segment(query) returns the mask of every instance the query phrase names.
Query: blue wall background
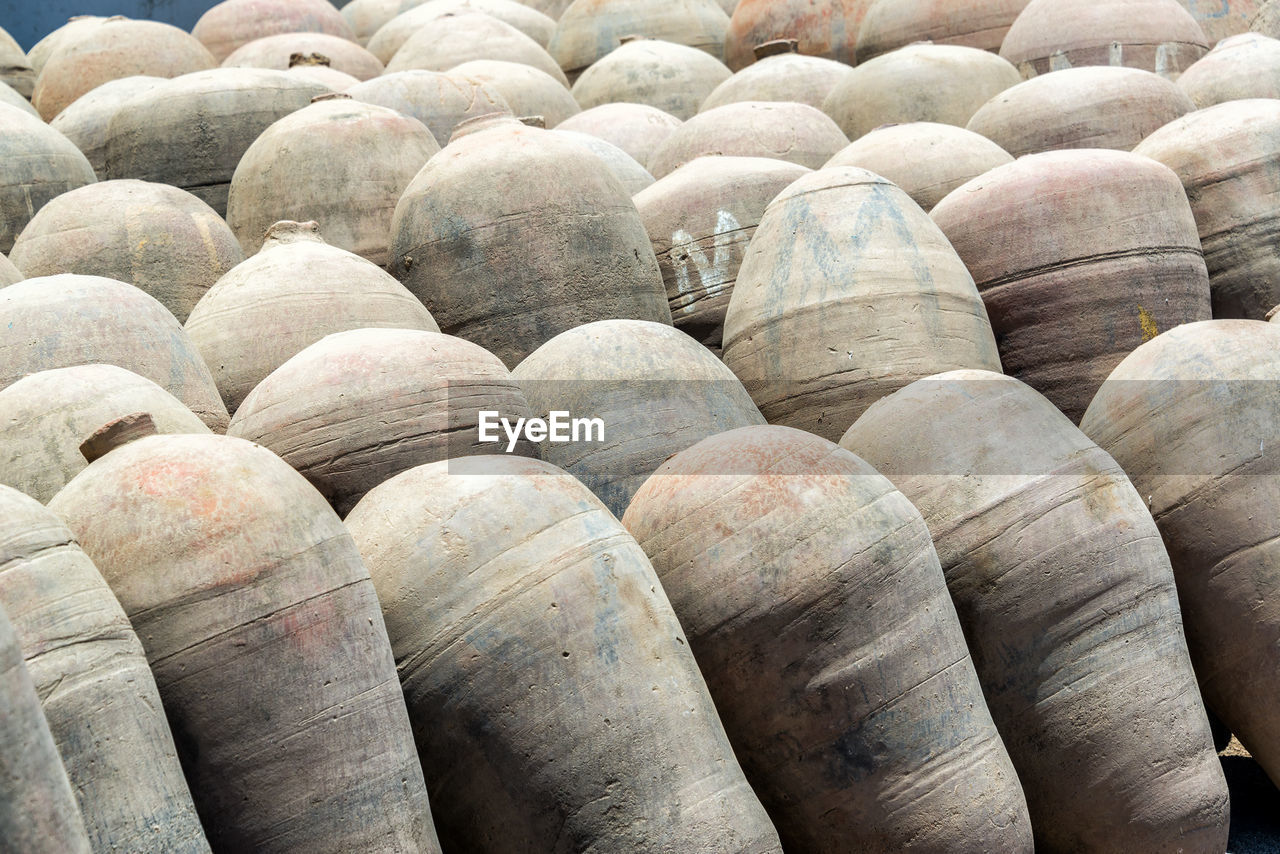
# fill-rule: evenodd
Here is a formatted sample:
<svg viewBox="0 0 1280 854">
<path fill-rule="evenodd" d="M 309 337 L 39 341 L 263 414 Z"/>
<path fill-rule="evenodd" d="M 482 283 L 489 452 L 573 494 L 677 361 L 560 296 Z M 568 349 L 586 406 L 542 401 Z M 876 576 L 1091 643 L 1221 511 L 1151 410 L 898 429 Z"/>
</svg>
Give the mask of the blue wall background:
<svg viewBox="0 0 1280 854">
<path fill-rule="evenodd" d="M 25 50 L 75 15 L 124 15 L 129 17 L 155 20 L 169 23 L 189 31 L 204 12 L 220 0 L 0 0 L 0 26 L 16 39 Z"/>
</svg>

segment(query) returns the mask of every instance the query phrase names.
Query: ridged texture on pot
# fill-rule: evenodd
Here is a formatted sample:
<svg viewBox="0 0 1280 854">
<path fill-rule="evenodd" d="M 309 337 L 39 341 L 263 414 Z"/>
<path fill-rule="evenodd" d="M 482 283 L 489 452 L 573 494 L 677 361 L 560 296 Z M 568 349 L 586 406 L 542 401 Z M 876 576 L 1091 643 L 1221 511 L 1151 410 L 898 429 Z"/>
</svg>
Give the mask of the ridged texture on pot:
<svg viewBox="0 0 1280 854">
<path fill-rule="evenodd" d="M 0 841 L 5 851 L 24 854 L 89 854 L 91 848 L 72 789 L 41 707 L 33 682 L 24 665 L 23 652 L 8 617 L 0 609 L 0 742 L 6 747 L 0 755 Z"/>
<path fill-rule="evenodd" d="M 878 56 L 916 42 L 967 46 L 997 53 L 1012 23 L 1027 4 L 1028 0 L 872 0 L 868 5 L 857 36 L 857 57 L 859 62 L 866 62 Z"/>
<path fill-rule="evenodd" d="M 740 761 L 771 814 L 787 850 L 814 852 L 989 851 L 1030 853 L 1032 840 L 1025 799 L 986 704 L 930 535 L 918 511 L 889 481 L 856 456 L 819 437 L 786 427 L 764 426 L 733 430 L 704 440 L 665 463 L 637 494 L 622 521 L 649 555 L 697 657 Z"/>
<path fill-rule="evenodd" d="M 77 799 L 93 851 L 161 851 L 185 854 L 206 854 L 210 851 L 176 753 L 170 729 L 141 643 L 108 585 L 62 521 L 35 499 L 0 485 L 0 604 L 10 617 L 51 732 Z"/>
<path fill-rule="evenodd" d="M 1081 427 L 1122 465 L 1151 510 L 1173 563 L 1191 655 L 1206 703 L 1276 782 L 1280 782 L 1280 675 L 1275 660 L 1280 643 L 1280 514 L 1280 486 L 1272 441 L 1279 410 L 1275 387 L 1280 378 L 1280 328 L 1253 320 L 1217 320 L 1173 329 L 1139 348 L 1115 369 L 1089 407 Z"/>
<path fill-rule="evenodd" d="M 529 65 L 553 77 L 567 88 L 569 82 L 559 67 L 544 48 L 519 30 L 500 20 L 480 13 L 467 13 L 446 16 L 414 33 L 387 63 L 386 71 L 393 72 L 415 69 L 448 71 L 461 64 L 480 59 L 511 61 Z"/>
<path fill-rule="evenodd" d="M 227 220 L 248 256 L 258 252 L 270 226 L 280 220 L 317 221 L 330 244 L 352 251 L 381 266 L 387 263 L 387 235 L 397 200 L 418 171 L 440 148 L 429 130 L 420 122 L 389 109 L 344 98 L 316 102 L 271 124 L 248 148 L 235 170 L 228 195 Z"/>
<path fill-rule="evenodd" d="M 399 202 L 392 225 L 391 270 L 429 309 L 443 331 L 479 343 L 511 367 L 560 332 L 597 319 L 630 318 L 671 323 L 659 268 L 642 221 L 627 193 L 603 164 L 583 156 L 578 144 L 509 119 L 454 140 L 418 174 Z"/>
<path fill-rule="evenodd" d="M 717 352 L 721 348 L 724 318 L 743 257 L 767 206 L 779 193 L 810 170 L 797 164 L 768 158 L 718 156 L 694 160 L 632 198 L 645 225 L 660 266 L 675 327 Z"/>
<path fill-rule="evenodd" d="M 255 140 L 274 122 L 309 105 L 312 98 L 328 91 L 324 86 L 276 70 L 254 69 L 212 69 L 163 82 L 125 99 L 106 127 L 104 178 L 135 178 L 166 183 L 188 190 L 225 217 L 231 179 L 241 158 Z"/>
<path fill-rule="evenodd" d="M 1275 207 L 1280 181 L 1273 162 L 1280 156 L 1280 101 L 1268 98 L 1228 102 L 1189 114 L 1150 135 L 1134 152 L 1155 159 L 1174 170 L 1183 183 L 1197 224 L 1212 291 L 1213 318 L 1263 319 L 1280 298 L 1280 261 L 1275 248 L 1280 230 L 1280 211 Z"/>
<path fill-rule="evenodd" d="M 1001 369 L 996 343 L 973 279 L 941 231 L 902 190 L 874 173 L 851 167 L 836 167 L 805 176 L 786 189 L 768 206 L 742 263 L 724 324 L 724 360 L 742 381 L 769 422 L 803 429 L 836 441 L 870 403 L 917 379 L 956 368 Z"/>
<path fill-rule="evenodd" d="M 33 45 L 26 55 L 37 77 L 49 57 L 53 55 L 65 40 L 74 40 L 79 34 L 94 28 L 107 20 L 105 16 L 85 15 L 77 15 L 69 18 L 67 22 L 53 30 Z"/>
<path fill-rule="evenodd" d="M 1208 52 L 1210 46 L 1203 32 L 1189 11 L 1176 0 L 1031 0 L 1008 31 L 999 54 L 1015 65 L 1024 78 L 1077 66 L 1108 65 L 1140 68 L 1174 78 Z"/>
<path fill-rule="evenodd" d="M 283 223 L 274 224 L 260 252 L 226 274 L 207 292 L 188 319 L 185 329 L 211 370 L 228 410 L 234 413 L 252 389 L 285 361 L 331 333 L 368 328 L 402 328 L 439 332 L 429 312 L 402 285 L 382 269 L 357 255 L 324 243 L 315 223 Z"/>
<path fill-rule="evenodd" d="M 195 24 L 191 33 L 205 45 L 219 63 L 224 60 L 240 47 L 261 38 L 287 33 L 325 33 L 355 42 L 355 35 L 341 14 L 327 0 L 226 0 L 208 9 Z"/>
<path fill-rule="evenodd" d="M 1016 69 L 998 56 L 975 48 L 949 45 L 915 44 L 876 58 L 859 66 L 831 91 L 822 107 L 823 112 L 832 117 L 851 141 L 885 124 L 928 121 L 964 127 L 974 113 L 991 98 L 1022 81 Z"/>
<path fill-rule="evenodd" d="M 37 73 L 32 67 L 28 57 L 19 44 L 8 32 L 0 27 L 0 82 L 8 85 L 25 98 L 30 98 L 33 92 Z"/>
<path fill-rule="evenodd" d="M 442 462 L 413 469 L 376 489 L 346 520 L 374 577 L 427 774 L 442 838 L 450 849 L 489 852 L 559 851 L 714 854 L 777 854 L 777 834 L 741 771 L 676 617 L 648 560 L 636 542 L 587 489 L 555 467 L 534 460 L 489 456 Z"/>
<path fill-rule="evenodd" d="M 291 58 L 294 54 L 312 55 L 317 53 L 329 60 L 331 67 L 362 80 L 373 79 L 384 72 L 383 62 L 353 41 L 337 36 L 319 33 L 285 33 L 254 40 L 240 47 L 222 61 L 222 68 L 264 68 L 285 71 L 290 68 Z"/>
<path fill-rule="evenodd" d="M 485 84 L 505 101 L 509 111 L 516 116 L 542 116 L 547 127 L 555 127 L 582 110 L 569 91 L 559 80 L 536 68 L 522 63 L 499 60 L 473 60 L 453 67 L 448 73 L 452 76 L 460 76 Z M 477 113 L 476 117 L 495 111 L 488 109 Z M 449 139 L 442 139 L 440 144 L 446 144 Z"/>
<path fill-rule="evenodd" d="M 957 371 L 922 380 L 871 406 L 840 442 L 887 475 L 919 509 L 930 529 L 991 710 L 1025 790 L 1038 851 L 1120 854 L 1137 851 L 1219 854 L 1227 847 L 1228 795 L 1187 652 L 1172 569 L 1145 503 L 1118 465 L 1036 391 L 1012 378 L 976 371 Z"/>
<path fill-rule="evenodd" d="M 39 114 L 27 99 L 10 86 L 0 81 L 0 103 L 17 108 L 37 118 L 40 118 Z"/>
<path fill-rule="evenodd" d="M 78 98 L 49 123 L 50 127 L 66 136 L 85 156 L 98 176 L 108 178 L 106 164 L 109 123 L 133 96 L 164 82 L 164 78 L 139 75 L 109 81 Z M 151 118 L 156 120 L 153 112 Z"/>
<path fill-rule="evenodd" d="M 1246 33 L 1223 40 L 1211 51 L 1185 71 L 1177 80 L 1177 85 L 1188 95 L 1198 108 L 1204 108 L 1228 101 L 1255 98 L 1280 98 L 1280 40 L 1255 33 Z"/>
<path fill-rule="evenodd" d="M 616 516 L 621 517 L 636 490 L 667 458 L 710 435 L 744 426 L 763 424 L 764 420 L 738 379 L 711 352 L 680 331 L 663 324 L 630 320 L 606 320 L 580 326 L 554 337 L 518 365 L 512 375 L 526 395 L 531 411 L 541 418 L 556 410 L 603 420 L 603 440 L 543 444 L 541 458 L 568 471 L 590 488 Z"/>
<path fill-rule="evenodd" d="M 191 35 L 171 25 L 150 21 L 109 18 L 99 24 L 66 36 L 44 66 L 36 82 L 33 103 L 46 120 L 50 120 L 78 98 L 110 80 L 137 75 L 170 78 L 215 67 L 217 63 L 213 56 Z"/>
<path fill-rule="evenodd" d="M 431 0 L 421 3 L 409 1 L 407 6 L 403 1 L 401 11 L 372 34 L 367 48 L 385 63 L 389 62 L 409 38 L 422 29 L 439 26 L 440 20 L 446 16 L 473 13 L 484 14 L 505 23 L 526 35 L 541 47 L 545 48 L 555 27 L 555 21 L 542 13 L 513 0 Z"/>
<path fill-rule="evenodd" d="M 209 287 L 244 258 L 234 234 L 213 209 L 192 194 L 165 184 L 131 180 L 97 182 L 61 195 L 44 206 L 18 236 L 10 257 L 31 278 L 66 273 L 101 276 L 133 284 L 159 301 L 182 323 Z"/>
<path fill-rule="evenodd" d="M 0 287 L 5 287 L 16 283 L 23 280 L 25 277 L 17 267 L 2 254 L 0 254 Z"/>
<path fill-rule="evenodd" d="M 559 18 L 547 49 L 571 80 L 616 48 L 623 37 L 636 36 L 685 45 L 705 51 L 718 60 L 724 59 L 725 32 L 730 19 L 714 0 L 574 0 Z"/>
<path fill-rule="evenodd" d="M 356 100 L 389 108 L 416 119 L 426 125 L 440 145 L 447 143 L 456 125 L 464 119 L 496 112 L 511 112 L 510 106 L 497 90 L 476 78 L 454 73 L 446 73 L 423 70 L 410 70 L 381 76 L 349 88 L 345 92 Z"/>
<path fill-rule="evenodd" d="M 713 155 L 764 157 L 789 161 L 813 169 L 819 168 L 849 142 L 838 126 L 823 112 L 806 104 L 791 102 L 736 102 L 697 114 L 670 135 L 654 153 L 648 166 L 657 179 L 698 158 Z"/>
<path fill-rule="evenodd" d="M 0 162 L 5 163 L 0 175 L 0 253 L 7 253 L 12 249 L 15 239 L 34 215 L 49 201 L 65 192 L 94 182 L 96 178 L 93 168 L 73 143 L 38 118 L 16 108 L 0 104 Z"/>
<path fill-rule="evenodd" d="M 179 400 L 152 381 L 123 368 L 107 364 L 86 364 L 35 372 L 0 390 L 0 482 L 45 503 L 87 465 L 79 446 L 101 426 L 121 417 L 140 412 L 150 413 L 158 433 L 209 433 L 209 428 Z"/>
<path fill-rule="evenodd" d="M 344 516 L 370 489 L 409 468 L 456 456 L 491 452 L 495 446 L 480 444 L 477 428 L 480 410 L 493 410 L 512 421 L 529 415 L 525 397 L 500 360 L 477 345 L 436 332 L 387 328 L 354 330 L 330 335 L 293 356 L 256 386 L 236 411 L 227 433 L 267 446 L 306 477 Z M 521 443 L 521 452 L 530 453 L 529 445 Z"/>
<path fill-rule="evenodd" d="M 1150 133 L 1197 108 L 1177 85 L 1154 73 L 1134 68 L 1096 66 L 1066 69 L 1035 77 L 996 95 L 970 118 L 967 128 L 994 141 L 1015 157 L 1051 150 L 1088 148 L 1130 151 Z"/>
<path fill-rule="evenodd" d="M 304 479 L 268 450 L 228 436 L 168 436 L 143 437 L 106 454 L 73 479 L 51 502 L 115 592 L 144 645 L 191 789 L 215 851 L 438 852 L 422 775 L 374 588 L 355 546 L 331 508 Z"/>
<path fill-rule="evenodd" d="M 792 53 L 785 53 L 762 59 L 739 71 L 716 87 L 701 103 L 699 110 L 704 111 L 731 103 L 747 101 L 784 101 L 799 102 L 820 109 L 831 90 L 852 72 L 851 67 L 843 63 L 823 58 Z"/>
<path fill-rule="evenodd" d="M 1132 350 L 1163 330 L 1210 317 L 1209 282 L 1192 212 L 1175 174 L 1152 160 L 1129 153 L 1100 150 L 1075 150 L 1026 156 L 963 185 L 935 206 L 931 215 L 974 276 L 995 332 L 1005 372 L 1033 386 L 1076 423 L 1107 374 Z"/>
<path fill-rule="evenodd" d="M 952 125 L 929 122 L 913 122 L 882 127 L 860 137 L 829 160 L 824 167 L 847 166 L 862 168 L 888 179 L 900 187 L 926 212 L 954 189 L 996 167 L 1012 162 L 1014 158 L 1001 147 L 984 136 Z"/>
<path fill-rule="evenodd" d="M 99 363 L 114 364 L 152 380 L 181 401 L 213 431 L 225 431 L 228 416 L 210 372 L 172 314 L 147 293 L 125 283 L 101 277 L 68 274 L 27 280 L 0 290 L 0 390 L 29 374 L 57 368 Z"/>
<path fill-rule="evenodd" d="M 555 125 L 557 130 L 570 130 L 593 135 L 617 146 L 632 156 L 637 162 L 646 167 L 654 151 L 672 132 L 682 124 L 681 120 L 661 110 L 644 104 L 624 103 L 609 103 L 585 110 Z"/>
<path fill-rule="evenodd" d="M 656 180 L 648 171 L 626 152 L 614 145 L 589 134 L 557 129 L 551 131 L 590 150 L 609 170 L 623 187 L 628 196 L 632 196 L 653 184 Z"/>
<path fill-rule="evenodd" d="M 1182 6 L 1188 9 L 1205 34 L 1209 45 L 1213 45 L 1228 38 L 1249 31 L 1251 23 L 1266 0 L 1179 0 Z"/>
<path fill-rule="evenodd" d="M 733 75 L 723 63 L 701 50 L 676 43 L 649 39 L 639 39 L 622 45 L 585 70 L 577 79 L 572 90 L 574 98 L 584 109 L 615 102 L 641 103 L 656 108 L 684 121 L 697 113 L 702 102 L 721 84 Z"/>
<path fill-rule="evenodd" d="M 871 0 L 740 0 L 734 10 L 725 36 L 725 61 L 735 72 L 755 62 L 754 49 L 759 44 L 780 38 L 794 38 L 798 40 L 800 54 L 824 57 L 851 65 L 855 64 L 855 49 L 860 24 Z"/>
</svg>

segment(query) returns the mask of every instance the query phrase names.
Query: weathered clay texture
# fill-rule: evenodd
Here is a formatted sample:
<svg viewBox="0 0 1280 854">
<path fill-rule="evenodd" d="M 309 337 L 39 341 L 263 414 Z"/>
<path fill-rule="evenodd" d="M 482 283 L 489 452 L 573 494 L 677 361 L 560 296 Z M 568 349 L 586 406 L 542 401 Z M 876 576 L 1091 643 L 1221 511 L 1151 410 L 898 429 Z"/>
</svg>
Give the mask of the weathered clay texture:
<svg viewBox="0 0 1280 854">
<path fill-rule="evenodd" d="M 851 65 L 855 64 L 855 49 L 861 22 L 871 0 L 739 0 L 733 11 L 725 39 L 725 61 L 735 72 L 755 62 L 754 49 L 757 45 L 776 39 L 793 38 L 799 40 L 799 52 L 806 55 L 824 57 Z"/>
<path fill-rule="evenodd" d="M 510 25 L 530 38 L 541 47 L 546 48 L 555 27 L 555 21 L 542 13 L 514 0 L 430 0 L 424 3 L 413 2 L 407 7 L 404 2 L 397 3 L 398 13 L 372 34 L 367 47 L 384 63 L 388 62 L 411 36 L 420 30 L 438 26 L 440 20 L 446 16 L 473 13 L 484 14 Z"/>
<path fill-rule="evenodd" d="M 799 102 L 820 109 L 829 93 L 852 72 L 851 67 L 841 62 L 789 52 L 768 56 L 739 71 L 716 87 L 702 102 L 699 109 L 704 111 L 731 103 L 747 101 L 784 101 Z"/>
<path fill-rule="evenodd" d="M 208 9 L 195 24 L 192 34 L 207 47 L 219 64 L 240 47 L 257 39 L 284 33 L 325 33 L 355 42 L 355 35 L 338 10 L 324 0 L 225 0 Z"/>
<path fill-rule="evenodd" d="M 143 643 L 197 807 L 214 851 L 438 852 L 423 779 L 374 588 L 352 540 L 326 502 L 304 479 L 268 450 L 228 436 L 169 436 L 142 437 L 99 458 L 68 484 L 49 505 L 65 521 L 115 593 Z"/>
<path fill-rule="evenodd" d="M 934 207 L 932 216 L 975 278 L 996 335 L 1005 372 L 1031 385 L 1077 423 L 1101 382 L 1126 355 L 1143 342 L 1174 326 L 1210 318 L 1209 281 L 1192 212 L 1176 174 L 1150 159 L 1121 151 L 1075 150 L 1026 156 L 959 187 Z"/>
<path fill-rule="evenodd" d="M 888 179 L 905 191 L 923 210 L 928 211 L 950 192 L 964 183 L 1014 159 L 1009 153 L 985 136 L 951 125 L 932 122 L 912 122 L 881 127 L 860 137 L 829 160 L 823 167 L 846 166 L 863 168 Z"/>
<path fill-rule="evenodd" d="M 6 287 L 23 280 L 25 277 L 19 269 L 6 257 L 0 253 L 0 287 Z"/>
<path fill-rule="evenodd" d="M 49 123 L 50 127 L 66 136 L 86 157 L 97 175 L 107 179 L 106 162 L 109 123 L 129 99 L 157 84 L 164 82 L 164 78 L 139 75 L 109 81 L 78 98 Z"/>
<path fill-rule="evenodd" d="M 1280 781 L 1280 671 L 1275 664 L 1280 644 L 1280 517 L 1280 488 L 1273 441 L 1279 412 L 1275 390 L 1280 377 L 1280 328 L 1273 324 L 1244 320 L 1216 320 L 1173 329 L 1136 350 L 1114 370 L 1091 404 L 1080 426 L 1122 465 L 1151 510 L 1172 560 L 1192 659 L 1206 703 L 1275 781 Z"/>
<path fill-rule="evenodd" d="M 330 67 L 348 74 L 360 80 L 372 79 L 383 73 L 384 67 L 377 57 L 354 42 L 342 37 L 320 33 L 283 33 L 254 40 L 240 47 L 222 61 L 222 67 L 263 68 L 281 70 L 289 70 L 295 54 L 309 55 L 317 54 L 327 60 Z"/>
<path fill-rule="evenodd" d="M 356 100 L 392 109 L 423 122 L 442 146 L 448 142 L 457 124 L 466 119 L 496 112 L 512 112 L 511 107 L 498 91 L 480 79 L 456 73 L 445 73 L 418 69 L 383 75 L 345 90 L 348 95 Z"/>
<path fill-rule="evenodd" d="M 621 148 L 646 168 L 653 153 L 662 142 L 682 124 L 681 120 L 661 110 L 643 104 L 625 103 L 610 103 L 587 109 L 551 127 L 561 130 L 571 130 L 596 136 Z"/>
<path fill-rule="evenodd" d="M 572 89 L 573 96 L 584 109 L 617 102 L 645 104 L 683 120 L 691 118 L 714 89 L 730 78 L 732 73 L 723 63 L 701 50 L 676 43 L 651 39 L 638 39 L 624 44 L 595 63 L 578 77 Z"/>
<path fill-rule="evenodd" d="M 878 56 L 916 42 L 962 45 L 997 53 L 1012 23 L 1027 4 L 1028 0 L 872 0 L 868 5 L 858 33 L 856 54 L 859 62 L 866 62 Z"/>
<path fill-rule="evenodd" d="M 742 774 L 678 621 L 643 550 L 595 497 L 576 480 L 548 463 L 490 455 L 414 468 L 371 492 L 346 521 L 373 574 L 427 775 L 442 838 L 449 849 L 488 852 L 631 852 L 645 854 L 779 854 L 778 836 Z"/>
<path fill-rule="evenodd" d="M 621 517 L 636 490 L 667 458 L 712 434 L 765 422 L 748 394 L 728 368 L 691 337 L 667 325 L 631 320 L 606 320 L 580 326 L 556 336 L 519 364 L 513 372 L 534 414 L 545 418 L 551 411 L 585 414 L 604 421 L 603 441 L 542 444 L 541 457 L 574 475 L 593 491 L 616 516 Z"/>
<path fill-rule="evenodd" d="M 8 618 L 0 608 L 0 740 L 6 747 L 0 754 L 0 842 L 6 851 L 34 854 L 87 854 L 92 851 L 73 792 L 42 710 L 32 679 L 23 663 L 23 651 Z"/>
<path fill-rule="evenodd" d="M 1171 167 L 1181 180 L 1191 204 L 1209 273 L 1214 318 L 1244 318 L 1261 320 L 1280 299 L 1280 259 L 1274 249 L 1280 229 L 1280 214 L 1274 202 L 1280 190 L 1280 177 L 1273 165 L 1280 152 L 1280 100 L 1253 99 L 1223 103 L 1185 116 L 1150 135 L 1134 151 Z"/>
<path fill-rule="evenodd" d="M 1228 101 L 1255 98 L 1280 98 L 1280 40 L 1255 33 L 1247 33 L 1225 39 L 1183 73 L 1177 80 L 1177 86 L 1187 94 L 1198 108 L 1204 108 Z"/>
<path fill-rule="evenodd" d="M 283 220 L 316 221 L 329 243 L 383 265 L 387 263 L 388 231 L 397 200 L 418 171 L 440 148 L 427 126 L 396 111 L 344 98 L 322 100 L 273 123 L 249 146 L 233 174 L 227 204 L 227 220 L 248 256 L 259 251 L 270 225 Z"/>
<path fill-rule="evenodd" d="M 767 206 L 781 191 L 810 171 L 801 165 L 768 158 L 718 156 L 694 160 L 632 198 L 645 224 L 662 274 L 675 327 L 717 352 L 721 348 L 724 318 L 743 257 Z"/>
<path fill-rule="evenodd" d="M 1022 81 L 1016 69 L 998 56 L 976 48 L 948 45 L 914 44 L 881 56 L 859 66 L 831 91 L 823 105 L 822 110 L 833 118 L 851 141 L 885 124 L 926 121 L 944 123 L 964 127 L 974 113 L 991 98 Z"/>
<path fill-rule="evenodd" d="M 1265 5 L 1266 0 L 1179 0 L 1180 4 L 1187 8 L 1205 33 L 1208 42 L 1211 46 L 1223 40 L 1248 31 L 1259 10 Z"/>
<path fill-rule="evenodd" d="M 996 95 L 972 116 L 966 128 L 994 141 L 1015 157 L 1051 150 L 1097 148 L 1130 151 L 1150 133 L 1196 109 L 1196 105 L 1177 85 L 1151 72 L 1133 68 L 1098 66 L 1066 69 L 1035 77 Z"/>
<path fill-rule="evenodd" d="M 63 522 L 36 500 L 8 487 L 0 487 L 0 605 L 11 619 L 50 730 L 75 793 L 91 847 L 96 852 L 159 850 L 176 854 L 206 854 L 210 851 L 179 762 L 161 701 L 141 645 L 122 608 L 91 560 L 85 555 Z M 74 439 L 77 444 L 97 426 Z"/>
<path fill-rule="evenodd" d="M 1015 65 L 1024 78 L 1072 67 L 1106 65 L 1140 68 L 1174 79 L 1206 53 L 1210 46 L 1204 33 L 1189 11 L 1176 0 L 1031 0 L 1009 29 L 999 54 Z"/>
<path fill-rule="evenodd" d="M 158 433 L 209 433 L 209 428 L 178 399 L 150 380 L 115 365 L 87 364 L 35 372 L 0 390 L 0 483 L 9 485 L 45 504 L 87 464 L 79 445 L 98 428 L 114 420 L 137 412 L 150 413 Z"/>
<path fill-rule="evenodd" d="M 551 131 L 584 147 L 597 157 L 616 178 L 630 197 L 654 184 L 655 179 L 646 169 L 627 153 L 615 145 L 588 134 L 558 129 Z"/>
<path fill-rule="evenodd" d="M 743 382 L 769 423 L 801 428 L 836 441 L 870 403 L 921 377 L 956 368 L 1001 369 L 995 339 L 972 277 L 941 231 L 902 190 L 878 175 L 853 167 L 836 167 L 805 176 L 786 189 L 768 206 L 743 261 L 725 319 L 723 358 Z"/>
<path fill-rule="evenodd" d="M 823 112 L 806 104 L 791 102 L 748 102 L 729 103 L 698 114 L 672 133 L 654 153 L 648 166 L 652 174 L 659 179 L 699 157 L 714 155 L 764 157 L 788 161 L 813 169 L 819 168 L 849 142 L 838 126 Z"/>
<path fill-rule="evenodd" d="M 133 178 L 171 184 L 198 196 L 222 216 L 226 216 L 228 191 L 236 167 L 253 142 L 273 123 L 309 105 L 312 98 L 330 91 L 324 85 L 275 70 L 253 69 L 213 69 L 160 83 L 124 100 L 107 125 L 103 179 Z"/>
<path fill-rule="evenodd" d="M 0 290 L 0 390 L 29 374 L 57 368 L 99 363 L 114 364 L 152 380 L 186 405 L 213 431 L 223 431 L 229 419 L 210 372 L 172 314 L 147 293 L 125 283 L 101 277 L 65 274 L 27 280 Z"/>
<path fill-rule="evenodd" d="M 989 713 L 930 536 L 921 515 L 891 483 L 854 455 L 819 437 L 784 426 L 739 428 L 704 440 L 666 462 L 636 495 L 623 520 L 650 557 L 701 666 L 736 753 L 776 824 L 787 850 L 814 852 L 989 851 L 1030 853 L 1032 846 L 1027 808 L 1016 774 Z"/>
<path fill-rule="evenodd" d="M 1171 565 L 1143 500 L 1118 465 L 1041 395 L 1014 379 L 980 371 L 959 371 L 924 379 L 871 406 L 840 442 L 887 475 L 920 510 L 932 534 L 989 706 L 1025 791 L 1038 851 L 1119 854 L 1136 851 L 1220 854 L 1226 847 L 1228 795 L 1188 656 Z"/>
<path fill-rule="evenodd" d="M 35 214 L 50 200 L 68 191 L 95 182 L 96 176 L 88 161 L 72 142 L 36 117 L 14 107 L 0 104 L 0 162 L 5 163 L 0 175 L 0 253 L 7 253 L 12 249 L 15 239 Z"/>
<path fill-rule="evenodd" d="M 386 64 L 386 71 L 393 72 L 415 69 L 446 71 L 469 61 L 484 59 L 516 62 L 529 65 L 551 76 L 567 87 L 569 82 L 550 54 L 539 44 L 514 27 L 498 19 L 478 12 L 446 16 L 412 34 Z"/>
<path fill-rule="evenodd" d="M 516 116 L 542 116 L 547 127 L 555 127 L 582 110 L 568 89 L 559 81 L 543 71 L 526 64 L 501 60 L 473 60 L 453 67 L 448 73 L 480 82 L 498 94 L 506 103 L 510 112 Z M 478 118 L 494 110 L 487 110 L 474 116 Z M 446 144 L 449 139 L 441 139 L 441 145 Z"/>
<path fill-rule="evenodd" d="M 139 75 L 169 78 L 215 67 L 218 62 L 191 34 L 165 23 L 113 17 L 85 29 L 67 33 L 47 60 L 36 82 L 33 103 L 46 120 L 51 120 L 78 98 L 110 80 Z"/>
<path fill-rule="evenodd" d="M 602 163 L 582 156 L 581 147 L 552 133 L 507 119 L 454 140 L 418 174 L 399 201 L 392 224 L 391 271 L 425 304 L 443 331 L 480 344 L 512 367 L 543 343 L 563 331 L 594 320 L 628 318 L 671 323 L 659 268 L 641 219 L 625 190 Z"/>
<path fill-rule="evenodd" d="M 32 96 L 36 78 L 36 74 L 27 55 L 15 39 L 4 29 L 0 27 L 0 82 L 10 87 L 25 99 Z"/>
<path fill-rule="evenodd" d="M 617 47 L 623 37 L 636 36 L 681 44 L 703 50 L 718 60 L 724 59 L 725 34 L 730 18 L 714 0 L 667 0 L 657 3 L 646 0 L 574 0 L 559 18 L 547 49 L 571 80 Z"/>
<path fill-rule="evenodd" d="M 268 447 L 306 477 L 344 516 L 370 489 L 409 468 L 464 454 L 493 452 L 496 446 L 480 443 L 477 427 L 481 410 L 492 410 L 513 421 L 529 414 L 525 396 L 500 360 L 475 344 L 436 332 L 401 329 L 360 329 L 329 335 L 286 361 L 254 388 L 235 413 L 227 433 Z M 531 452 L 526 442 L 519 449 Z"/>
<path fill-rule="evenodd" d="M 284 222 L 273 225 L 260 252 L 228 272 L 205 294 L 184 325 L 187 333 L 210 369 L 229 411 L 234 413 L 252 389 L 285 361 L 330 334 L 362 328 L 404 328 L 439 332 L 429 312 L 396 280 L 379 267 L 353 253 L 325 244 L 315 223 Z"/>
<path fill-rule="evenodd" d="M 44 206 L 19 235 L 10 257 L 28 276 L 37 277 L 68 273 L 98 276 L 129 282 L 158 300 L 182 323 L 193 307 L 220 277 L 244 259 L 234 234 L 212 208 L 191 193 L 163 184 L 132 180 L 99 182 L 65 193 Z"/>
</svg>

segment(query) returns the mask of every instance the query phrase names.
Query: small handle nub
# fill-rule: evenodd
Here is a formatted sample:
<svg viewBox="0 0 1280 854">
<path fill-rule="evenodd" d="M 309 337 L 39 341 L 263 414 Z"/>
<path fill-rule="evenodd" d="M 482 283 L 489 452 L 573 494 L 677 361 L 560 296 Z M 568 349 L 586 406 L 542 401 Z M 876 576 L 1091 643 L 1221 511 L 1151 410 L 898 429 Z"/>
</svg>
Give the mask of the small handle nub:
<svg viewBox="0 0 1280 854">
<path fill-rule="evenodd" d="M 290 54 L 289 64 L 289 68 L 300 66 L 319 66 L 330 67 L 332 63 L 331 59 L 327 56 L 315 52 L 308 54 L 298 52 Z"/>
</svg>

